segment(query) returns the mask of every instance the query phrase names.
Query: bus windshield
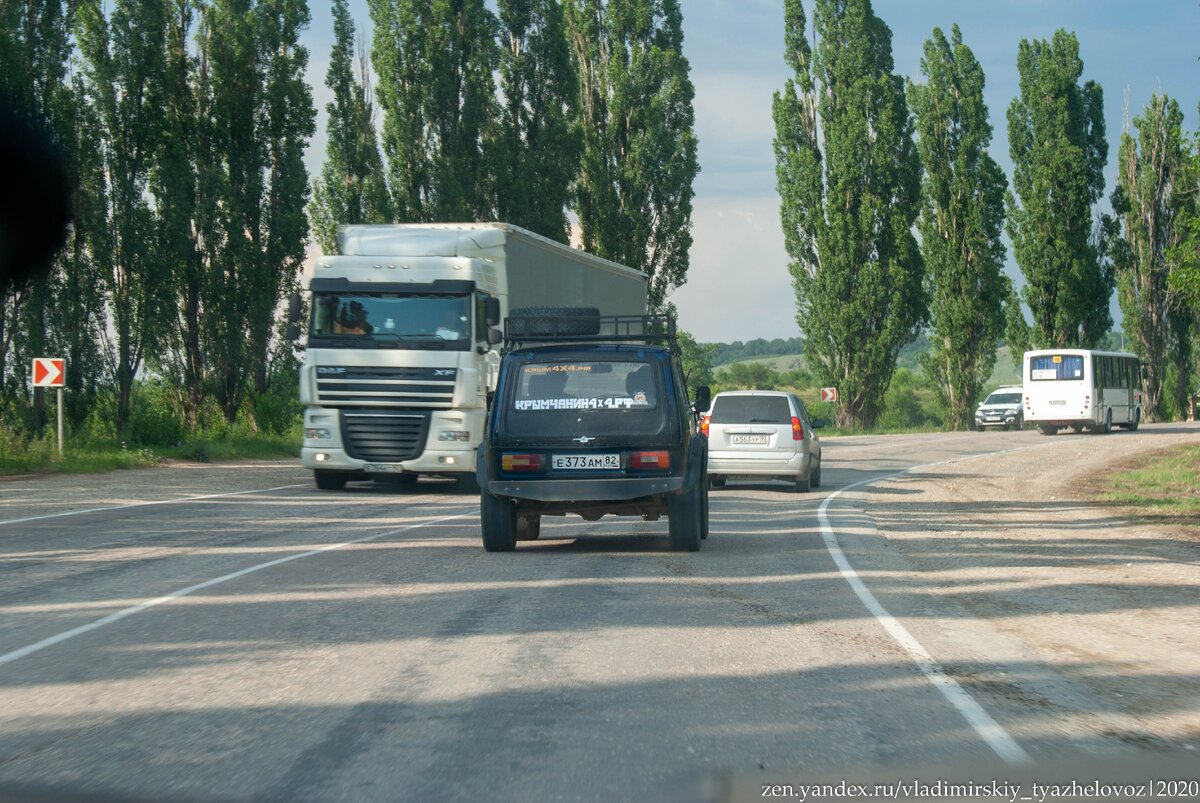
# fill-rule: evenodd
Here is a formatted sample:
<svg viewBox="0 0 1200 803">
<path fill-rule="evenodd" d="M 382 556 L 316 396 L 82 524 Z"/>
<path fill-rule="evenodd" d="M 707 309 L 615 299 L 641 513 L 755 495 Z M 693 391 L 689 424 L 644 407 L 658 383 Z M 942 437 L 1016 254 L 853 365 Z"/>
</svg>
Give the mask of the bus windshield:
<svg viewBox="0 0 1200 803">
<path fill-rule="evenodd" d="M 1084 376 L 1084 357 L 1080 355 L 1043 355 L 1030 358 L 1030 380 L 1035 381 L 1058 380 L 1082 380 Z"/>
</svg>

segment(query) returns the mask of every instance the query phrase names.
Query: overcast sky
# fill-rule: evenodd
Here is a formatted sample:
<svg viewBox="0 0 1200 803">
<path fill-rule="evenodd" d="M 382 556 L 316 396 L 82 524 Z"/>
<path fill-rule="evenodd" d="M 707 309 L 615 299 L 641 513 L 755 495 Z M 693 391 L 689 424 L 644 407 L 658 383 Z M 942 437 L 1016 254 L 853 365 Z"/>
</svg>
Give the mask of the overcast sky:
<svg viewBox="0 0 1200 803">
<path fill-rule="evenodd" d="M 696 91 L 695 109 L 701 171 L 696 181 L 689 281 L 670 298 L 678 307 L 681 325 L 703 342 L 797 337 L 794 300 L 779 221 L 772 146 L 771 97 L 789 75 L 783 60 L 782 0 L 683 0 L 685 49 Z M 874 10 L 892 29 L 896 71 L 917 80 L 923 44 L 935 26 L 947 32 L 955 22 L 986 73 L 985 96 L 994 130 L 991 153 L 1011 178 L 1005 113 L 1018 88 L 1016 53 L 1020 39 L 1048 39 L 1058 27 L 1077 33 L 1086 79 L 1098 81 L 1105 91 L 1105 114 L 1110 148 L 1105 195 L 1112 191 L 1118 143 L 1125 119 L 1126 94 L 1131 116 L 1139 116 L 1153 92 L 1176 97 L 1184 111 L 1187 130 L 1195 131 L 1200 88 L 1200 0 L 969 0 L 874 0 Z M 309 76 L 320 115 L 318 132 L 308 153 L 309 168 L 315 176 L 325 155 L 324 106 L 331 98 L 324 81 L 333 36 L 329 4 L 312 2 L 313 24 L 305 39 L 311 55 Z M 361 35 L 369 36 L 370 21 L 366 0 L 349 2 Z M 812 2 L 805 0 L 806 14 L 811 21 Z M 1010 273 L 1019 275 L 1010 255 Z"/>
</svg>

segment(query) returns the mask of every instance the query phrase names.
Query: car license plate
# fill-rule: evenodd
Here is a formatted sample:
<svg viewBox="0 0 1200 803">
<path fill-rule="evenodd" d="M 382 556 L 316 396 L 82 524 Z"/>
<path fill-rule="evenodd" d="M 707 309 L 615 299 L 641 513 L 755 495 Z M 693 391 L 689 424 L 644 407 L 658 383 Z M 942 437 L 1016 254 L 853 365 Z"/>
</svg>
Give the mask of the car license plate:
<svg viewBox="0 0 1200 803">
<path fill-rule="evenodd" d="M 1066 405 L 1066 400 L 1050 400 L 1049 403 L 1051 405 L 1055 405 L 1062 406 Z"/>
<path fill-rule="evenodd" d="M 399 464 L 382 464 L 364 463 L 362 471 L 370 473 L 399 473 L 404 470 Z"/>
<path fill-rule="evenodd" d="M 554 455 L 552 459 L 552 468 L 556 470 L 602 469 L 606 470 L 621 469 L 620 454 L 589 454 L 587 455 Z"/>
<path fill-rule="evenodd" d="M 986 421 L 993 422 L 997 422 L 1001 420 L 1001 416 L 990 415 L 986 417 Z"/>
<path fill-rule="evenodd" d="M 735 434 L 730 436 L 731 445 L 767 445 L 769 442 L 769 435 L 739 435 Z"/>
</svg>

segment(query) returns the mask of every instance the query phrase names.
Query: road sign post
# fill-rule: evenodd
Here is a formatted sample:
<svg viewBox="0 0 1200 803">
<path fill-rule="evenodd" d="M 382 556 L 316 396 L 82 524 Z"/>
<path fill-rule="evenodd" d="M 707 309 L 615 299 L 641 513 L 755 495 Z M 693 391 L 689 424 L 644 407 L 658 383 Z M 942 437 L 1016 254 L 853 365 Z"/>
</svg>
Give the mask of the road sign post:
<svg viewBox="0 0 1200 803">
<path fill-rule="evenodd" d="M 57 444 L 60 457 L 64 452 L 63 403 L 63 387 L 65 383 L 65 360 L 61 358 L 34 358 L 32 367 L 33 387 L 38 388 L 57 388 Z"/>
</svg>

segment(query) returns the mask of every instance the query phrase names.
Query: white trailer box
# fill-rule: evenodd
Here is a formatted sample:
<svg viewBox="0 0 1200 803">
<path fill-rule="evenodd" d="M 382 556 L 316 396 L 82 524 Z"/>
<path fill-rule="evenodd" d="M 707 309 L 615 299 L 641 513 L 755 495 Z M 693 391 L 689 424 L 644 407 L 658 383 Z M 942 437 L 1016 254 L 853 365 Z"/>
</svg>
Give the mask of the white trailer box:
<svg viewBox="0 0 1200 803">
<path fill-rule="evenodd" d="M 646 275 L 505 223 L 354 225 L 339 229 L 337 254 L 317 258 L 308 285 L 312 303 L 299 395 L 306 408 L 302 460 L 322 489 L 341 489 L 348 480 L 390 477 L 402 483 L 422 474 L 451 475 L 470 485 L 474 479 L 476 448 L 481 441 L 489 393 L 494 390 L 498 332 L 494 329 L 511 309 L 542 306 L 585 306 L 598 308 L 603 315 L 641 315 L 646 313 Z"/>
</svg>

